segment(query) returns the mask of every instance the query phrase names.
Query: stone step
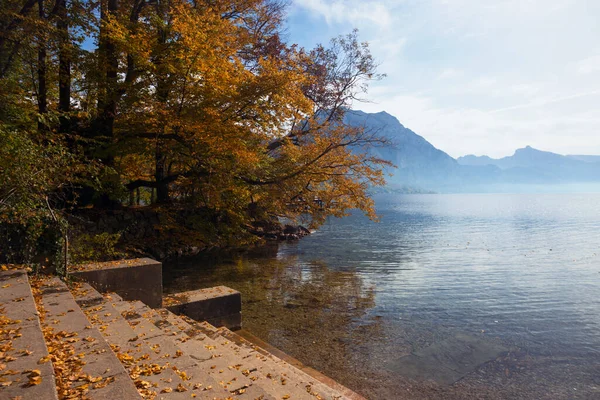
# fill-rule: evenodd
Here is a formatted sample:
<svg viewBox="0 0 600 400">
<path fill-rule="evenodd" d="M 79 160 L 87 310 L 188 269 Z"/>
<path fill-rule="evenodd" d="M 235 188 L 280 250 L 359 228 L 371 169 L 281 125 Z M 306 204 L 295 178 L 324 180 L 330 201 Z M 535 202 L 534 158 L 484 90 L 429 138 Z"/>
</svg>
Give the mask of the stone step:
<svg viewBox="0 0 600 400">
<path fill-rule="evenodd" d="M 106 299 L 105 296 L 100 293 L 87 283 L 83 282 L 73 282 L 70 288 L 71 293 L 78 305 L 82 308 L 97 305 L 105 302 Z"/>
<path fill-rule="evenodd" d="M 170 334 L 174 332 L 177 337 L 182 342 L 181 347 L 191 354 L 205 354 L 207 348 L 212 353 L 219 356 L 234 372 L 241 373 L 269 393 L 278 398 L 287 397 L 297 399 L 311 399 L 320 398 L 338 399 L 345 398 L 341 394 L 285 362 L 275 357 L 269 357 L 266 351 L 260 352 L 245 342 L 236 343 L 229 338 L 223 337 L 222 332 L 232 332 L 225 328 L 218 329 L 205 322 L 197 322 L 185 317 L 176 316 L 166 309 L 158 310 L 151 310 L 142 304 L 138 310 L 151 316 L 154 324 Z"/>
<path fill-rule="evenodd" d="M 285 375 L 297 378 L 303 382 L 302 386 L 308 388 L 309 383 L 312 387 L 311 392 L 324 398 L 356 400 L 367 400 L 362 396 L 332 379 L 309 367 L 249 333 L 245 331 L 244 336 L 238 335 L 238 332 L 234 332 L 225 327 L 221 327 L 216 330 L 225 338 L 230 340 L 239 346 L 253 349 L 265 357 L 267 364 L 273 363 L 278 366 L 283 366 L 289 372 Z"/>
<path fill-rule="evenodd" d="M 184 316 L 177 325 L 182 326 L 188 325 L 185 330 L 186 334 L 195 339 L 200 338 L 205 335 L 209 338 L 202 341 L 211 340 L 217 342 L 221 349 L 226 347 L 234 351 L 236 357 L 241 370 L 256 379 L 256 383 L 260 385 L 270 392 L 278 396 L 289 396 L 294 399 L 315 399 L 319 393 L 315 391 L 316 382 L 297 375 L 293 367 L 284 362 L 277 362 L 265 356 L 252 347 L 240 346 L 228 338 L 221 335 L 220 330 L 205 322 L 196 322 Z M 191 341 L 189 345 L 194 345 L 195 341 Z"/>
<path fill-rule="evenodd" d="M 92 288 L 82 285 L 81 290 L 73 293 L 78 302 L 89 304 L 83 307 L 84 311 L 91 322 L 100 329 L 104 337 L 129 372 L 131 377 L 139 388 L 147 386 L 144 393 L 148 396 L 156 395 L 155 399 L 189 399 L 193 394 L 196 399 L 213 399 L 217 397 L 225 398 L 230 394 L 224 389 L 219 390 L 219 385 L 209 377 L 191 376 L 188 370 L 189 365 L 182 365 L 180 357 L 176 352 L 170 353 L 161 350 L 166 347 L 164 338 L 156 337 L 151 341 L 152 348 L 143 340 L 139 336 L 111 303 L 109 299 L 98 294 L 94 296 Z"/>
<path fill-rule="evenodd" d="M 252 369 L 256 369 L 259 374 L 265 377 L 270 377 L 270 380 L 280 384 L 285 382 L 286 390 L 290 391 L 295 394 L 294 398 L 311 398 L 336 399 L 344 399 L 348 397 L 312 376 L 307 374 L 299 369 L 269 352 L 250 342 L 242 338 L 225 327 L 217 328 L 205 322 L 200 322 L 194 321 L 186 317 L 181 317 L 182 320 L 191 326 L 202 331 L 209 336 L 214 338 L 219 337 L 228 342 L 230 347 L 237 347 L 241 356 L 246 360 L 251 360 Z"/>
<path fill-rule="evenodd" d="M 219 336 L 213 339 L 197 331 L 191 337 L 183 331 L 184 327 L 180 328 L 170 325 L 183 324 L 179 317 L 165 309 L 161 310 L 145 310 L 153 314 L 151 319 L 155 326 L 172 335 L 178 340 L 179 346 L 194 357 L 204 362 L 203 368 L 210 374 L 217 376 L 224 376 L 237 382 L 243 382 L 247 385 L 253 385 L 248 391 L 258 386 L 275 398 L 281 398 L 287 395 L 279 390 L 272 390 L 273 383 L 259 380 L 260 376 L 254 373 L 254 369 L 249 363 L 250 359 L 245 359 L 239 348 L 227 346 L 228 342 Z M 210 365 L 210 369 L 205 368 Z"/>
<path fill-rule="evenodd" d="M 241 372 L 234 369 L 228 359 L 220 357 L 216 352 L 210 352 L 211 345 L 199 349 L 194 353 L 189 353 L 183 342 L 177 340 L 176 336 L 170 331 L 159 328 L 153 321 L 156 317 L 155 311 L 151 309 L 141 302 L 114 302 L 114 306 L 128 322 L 141 340 L 145 341 L 152 347 L 157 345 L 161 352 L 171 354 L 180 354 L 178 361 L 183 369 L 193 377 L 200 376 L 204 379 L 213 379 L 219 387 L 225 388 L 229 392 L 230 396 L 242 399 L 275 399 L 266 392 Z"/>
<path fill-rule="evenodd" d="M 71 292 L 73 295 L 77 303 L 82 307 L 86 307 L 98 304 L 103 303 L 107 300 L 113 301 L 123 301 L 122 297 L 115 293 L 114 292 L 102 294 L 93 287 L 88 283 L 84 282 L 74 282 L 70 288 Z"/>
<path fill-rule="evenodd" d="M 22 398 L 33 399 L 58 399 L 57 394 L 53 366 L 51 362 L 38 363 L 38 361 L 48 359 L 48 353 L 33 296 L 26 271 L 21 270 L 0 271 L 0 395 L 2 399 Z"/>
<path fill-rule="evenodd" d="M 129 375 L 98 329 L 92 326 L 85 315 L 76 302 L 69 289 L 61 280 L 56 277 L 41 281 L 39 288 L 38 309 L 42 315 L 42 326 L 45 330 L 48 347 L 61 347 L 55 351 L 62 351 L 69 356 L 64 366 L 71 375 L 65 377 L 57 376 L 57 381 L 64 379 L 64 383 L 70 383 L 72 388 L 79 391 L 79 397 L 86 397 L 92 399 L 133 399 L 141 397 Z M 55 340 L 48 341 L 48 333 L 53 333 Z M 71 372 L 67 369 L 74 366 Z"/>
<path fill-rule="evenodd" d="M 175 325 L 183 328 L 188 335 L 197 335 L 198 332 L 213 340 L 217 339 L 226 344 L 231 348 L 236 349 L 237 356 L 246 361 L 250 371 L 255 371 L 261 376 L 266 377 L 276 383 L 284 382 L 288 390 L 295 394 L 295 398 L 313 398 L 318 397 L 330 399 L 363 398 L 346 388 L 343 390 L 349 392 L 348 396 L 344 393 L 333 388 L 284 361 L 267 351 L 239 336 L 225 327 L 217 328 L 206 322 L 195 321 L 185 316 L 178 316 L 181 322 Z"/>
</svg>

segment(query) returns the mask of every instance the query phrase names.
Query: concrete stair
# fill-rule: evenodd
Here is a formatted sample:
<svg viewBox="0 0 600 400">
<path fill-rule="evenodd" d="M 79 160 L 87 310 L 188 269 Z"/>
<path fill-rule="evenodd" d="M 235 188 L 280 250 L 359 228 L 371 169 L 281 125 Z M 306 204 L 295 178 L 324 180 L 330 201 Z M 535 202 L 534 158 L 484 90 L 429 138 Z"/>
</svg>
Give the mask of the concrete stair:
<svg viewBox="0 0 600 400">
<path fill-rule="evenodd" d="M 162 318 L 170 322 L 173 330 L 178 330 L 193 340 L 185 341 L 190 347 L 189 351 L 194 352 L 198 345 L 212 340 L 215 350 L 224 353 L 228 351 L 233 352 L 235 360 L 241 360 L 238 369 L 252 377 L 256 378 L 256 382 L 272 393 L 279 394 L 284 393 L 295 399 L 312 399 L 316 398 L 331 399 L 340 399 L 346 397 L 309 375 L 296 368 L 265 350 L 245 340 L 227 328 L 217 328 L 205 322 L 197 322 L 184 316 L 178 317 L 165 310 L 158 310 Z"/>
<path fill-rule="evenodd" d="M 133 312 L 151 321 L 154 326 L 160 328 L 163 332 L 176 338 L 180 343 L 180 347 L 198 359 L 200 368 L 206 373 L 227 382 L 243 383 L 245 387 L 252 385 L 261 387 L 266 392 L 276 398 L 282 398 L 286 396 L 296 399 L 340 399 L 346 397 L 289 364 L 263 350 L 243 340 L 226 328 L 218 329 L 205 322 L 199 323 L 188 318 L 174 315 L 165 309 L 155 310 L 149 308 L 139 301 L 123 307 L 123 312 Z"/>
<path fill-rule="evenodd" d="M 72 358 L 79 357 L 83 363 L 79 374 L 73 377 L 67 375 L 66 380 L 72 381 L 72 388 L 76 389 L 81 388 L 81 397 L 87 396 L 92 399 L 131 399 L 140 398 L 138 391 L 129 375 L 98 329 L 103 328 L 93 326 L 75 300 L 66 284 L 59 279 L 55 277 L 44 281 L 39 287 L 40 297 L 38 301 L 38 309 L 45 314 L 42 326 L 58 334 L 59 343 L 67 343 L 71 346 Z"/>
<path fill-rule="evenodd" d="M 39 364 L 37 361 L 48 358 L 48 352 L 42 331 L 35 303 L 29 283 L 27 273 L 21 270 L 0 271 L 0 398 L 9 399 L 21 397 L 25 399 L 57 399 L 55 380 L 52 364 L 48 362 Z M 26 371 L 36 371 L 35 373 Z"/>
<path fill-rule="evenodd" d="M 125 318 L 109 299 L 103 299 L 99 302 L 95 303 L 82 304 L 83 309 L 94 326 L 106 326 L 102 331 L 104 338 L 125 365 L 138 387 L 148 386 L 148 389 L 157 393 L 157 398 L 174 399 L 190 399 L 192 392 L 198 398 L 204 399 L 223 398 L 229 397 L 229 392 L 219 386 L 217 382 L 210 377 L 194 375 L 190 371 L 194 366 L 194 362 L 188 357 L 184 357 L 171 338 L 161 334 L 161 330 L 142 329 L 143 321 L 139 324 L 130 324 L 134 321 Z M 118 304 L 130 304 L 119 299 Z M 89 287 L 89 291 L 95 290 Z"/>
<path fill-rule="evenodd" d="M 83 398 L 96 399 L 132 399 L 139 398 L 162 399 L 260 399 L 264 400 L 287 399 L 356 399 L 355 394 L 334 388 L 246 340 L 226 328 L 217 328 L 205 322 L 198 322 L 163 309 L 153 309 L 139 301 L 125 301 L 116 294 L 101 294 L 85 282 L 68 286 L 58 278 L 37 279 L 30 285 L 25 271 L 0 271 L 0 398 L 49 399 Z"/>
</svg>

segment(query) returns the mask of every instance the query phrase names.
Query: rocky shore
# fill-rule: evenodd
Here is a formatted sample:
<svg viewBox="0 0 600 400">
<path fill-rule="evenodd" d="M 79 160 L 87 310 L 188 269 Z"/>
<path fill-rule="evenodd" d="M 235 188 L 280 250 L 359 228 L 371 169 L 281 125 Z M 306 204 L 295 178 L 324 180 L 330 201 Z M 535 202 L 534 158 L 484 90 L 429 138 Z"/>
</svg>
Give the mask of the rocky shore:
<svg viewBox="0 0 600 400">
<path fill-rule="evenodd" d="M 207 228 L 206 216 L 194 211 L 184 210 L 167 214 L 158 209 L 147 207 L 141 208 L 126 208 L 99 212 L 92 209 L 81 210 L 72 223 L 74 237 L 92 237 L 100 235 L 112 237 L 116 248 L 123 253 L 133 256 L 148 256 L 161 260 L 173 259 L 194 256 L 204 252 L 219 250 L 241 250 L 270 242 L 297 240 L 311 233 L 305 226 L 282 223 L 276 220 L 256 222 L 252 225 L 240 230 L 232 239 L 222 240 L 221 232 Z"/>
<path fill-rule="evenodd" d="M 265 240 L 276 241 L 296 240 L 311 234 L 310 230 L 301 225 L 297 225 L 283 224 L 275 222 L 266 222 L 264 223 L 257 223 L 248 231 L 251 233 Z"/>
</svg>

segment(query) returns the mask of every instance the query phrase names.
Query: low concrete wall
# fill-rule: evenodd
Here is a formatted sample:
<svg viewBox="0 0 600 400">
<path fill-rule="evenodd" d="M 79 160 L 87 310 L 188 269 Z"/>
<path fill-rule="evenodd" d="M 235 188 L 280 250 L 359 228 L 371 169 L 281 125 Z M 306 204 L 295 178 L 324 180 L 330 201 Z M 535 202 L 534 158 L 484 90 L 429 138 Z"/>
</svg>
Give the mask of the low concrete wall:
<svg viewBox="0 0 600 400">
<path fill-rule="evenodd" d="M 197 321 L 206 321 L 212 325 L 218 327 L 224 326 L 232 330 L 241 329 L 242 324 L 241 313 L 241 294 L 236 290 L 223 286 L 209 288 L 191 291 L 171 295 L 165 298 L 165 308 L 176 314 L 183 314 Z"/>
<path fill-rule="evenodd" d="M 153 308 L 162 308 L 162 263 L 149 258 L 136 259 L 83 265 L 79 265 L 70 269 L 70 275 L 87 282 L 100 292 L 115 292 L 125 300 L 139 300 Z"/>
</svg>

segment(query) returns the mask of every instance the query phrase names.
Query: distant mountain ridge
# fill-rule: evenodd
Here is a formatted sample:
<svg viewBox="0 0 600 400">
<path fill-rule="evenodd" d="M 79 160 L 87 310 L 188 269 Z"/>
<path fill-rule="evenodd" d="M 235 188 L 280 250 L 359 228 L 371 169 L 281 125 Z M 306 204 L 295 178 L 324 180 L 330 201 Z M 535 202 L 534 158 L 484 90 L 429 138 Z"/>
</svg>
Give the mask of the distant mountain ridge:
<svg viewBox="0 0 600 400">
<path fill-rule="evenodd" d="M 371 131 L 375 131 L 380 135 L 389 139 L 393 146 L 373 149 L 374 155 L 392 162 L 397 168 L 388 171 L 395 175 L 390 181 L 399 184 L 418 184 L 442 182 L 451 177 L 451 171 L 459 167 L 454 159 L 444 152 L 436 148 L 423 138 L 401 124 L 396 118 L 385 112 L 370 114 L 360 111 L 348 111 L 345 117 L 345 122 L 354 126 L 362 126 Z"/>
<path fill-rule="evenodd" d="M 494 159 L 487 156 L 479 156 L 469 155 L 457 158 L 457 163 L 464 165 L 495 165 L 502 169 L 507 169 L 515 167 L 527 167 L 545 165 L 582 166 L 591 163 L 600 162 L 600 156 L 565 156 L 555 153 L 535 149 L 530 146 L 526 146 L 525 148 L 517 149 L 513 155 L 498 159 Z"/>
<path fill-rule="evenodd" d="M 583 182 L 600 181 L 600 157 L 594 156 L 566 156 L 555 153 L 535 149 L 530 146 L 517 150 L 513 155 L 497 159 L 484 156 L 479 157 L 471 155 L 457 158 L 457 162 L 462 165 L 478 166 L 487 165 L 493 165 L 499 167 L 507 177 L 518 178 L 528 178 L 537 183 L 548 183 Z M 521 179 L 521 183 L 528 181 Z"/>
<path fill-rule="evenodd" d="M 468 155 L 455 159 L 435 147 L 424 138 L 404 126 L 393 116 L 385 112 L 369 113 L 357 110 L 349 110 L 345 116 L 345 123 L 374 131 L 390 140 L 392 146 L 372 149 L 372 154 L 396 164 L 397 168 L 385 171 L 394 174 L 387 179 L 391 187 L 413 187 L 419 190 L 430 190 L 446 192 L 463 192 L 467 191 L 480 192 L 490 191 L 493 186 L 544 184 L 556 184 L 582 182 L 600 182 L 600 156 L 585 156 L 571 155 L 567 156 L 538 150 L 529 146 L 516 150 L 512 156 L 495 159 L 485 156 Z"/>
<path fill-rule="evenodd" d="M 582 161 L 596 163 L 600 163 L 600 156 L 594 155 L 568 155 L 565 157 Z"/>
</svg>

